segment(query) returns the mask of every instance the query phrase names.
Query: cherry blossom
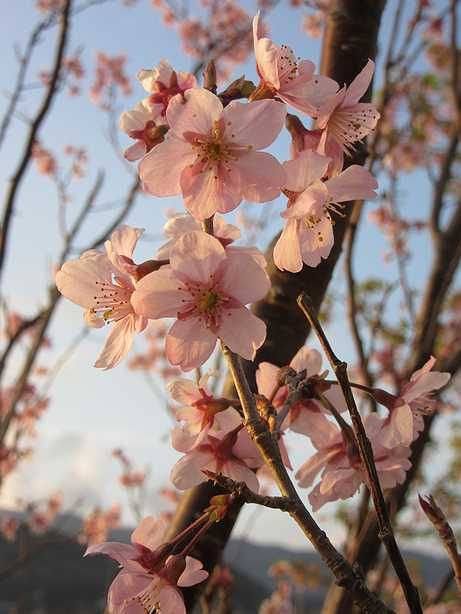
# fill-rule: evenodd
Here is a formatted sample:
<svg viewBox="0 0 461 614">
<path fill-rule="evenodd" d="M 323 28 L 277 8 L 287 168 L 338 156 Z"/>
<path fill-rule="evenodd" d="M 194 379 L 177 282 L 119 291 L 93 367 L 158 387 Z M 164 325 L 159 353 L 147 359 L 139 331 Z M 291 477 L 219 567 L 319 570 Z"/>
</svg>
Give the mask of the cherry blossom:
<svg viewBox="0 0 461 614">
<path fill-rule="evenodd" d="M 289 195 L 288 207 L 281 215 L 288 220 L 274 248 L 274 262 L 279 269 L 294 272 L 300 271 L 304 263 L 313 268 L 329 255 L 334 242 L 333 227 L 330 211 L 341 213 L 341 203 L 357 199 L 370 199 L 376 196 L 377 183 L 373 176 L 361 166 L 353 165 L 335 177 L 322 181 L 331 159 L 309 150 L 301 153 L 296 159 L 283 163 L 287 179 L 283 190 Z"/>
<path fill-rule="evenodd" d="M 304 463 L 295 475 L 300 487 L 308 487 L 312 485 L 317 475 L 321 472 L 321 478 L 311 491 L 308 497 L 314 512 L 328 502 L 350 498 L 366 480 L 366 474 L 363 468 L 357 449 L 352 446 L 336 423 L 328 419 L 324 415 L 315 413 L 311 415 L 309 436 L 317 452 Z M 384 421 L 375 414 L 370 414 L 363 419 L 365 429 L 372 446 L 375 463 L 382 489 L 389 489 L 404 481 L 406 472 L 412 466 L 409 460 L 410 448 L 403 446 L 398 446 L 390 450 L 384 446 L 382 441 Z"/>
<path fill-rule="evenodd" d="M 174 429 L 172 435 L 173 448 L 184 452 L 189 451 L 196 443 L 207 435 L 220 436 L 233 430 L 243 423 L 239 413 L 230 405 L 227 399 L 213 397 L 206 388 L 211 373 L 207 373 L 202 377 L 197 385 L 190 380 L 183 378 L 177 378 L 168 384 L 168 389 L 173 399 L 182 406 L 174 409 L 175 416 L 182 424 Z"/>
<path fill-rule="evenodd" d="M 302 398 L 292 404 L 284 425 L 289 427 L 294 432 L 308 434 L 310 421 L 312 412 L 316 413 L 327 412 L 315 394 L 314 388 L 310 396 L 307 390 Z M 321 372 L 322 359 L 320 353 L 314 348 L 302 347 L 293 358 L 289 366 L 298 373 L 305 370 L 305 378 L 321 377 Z M 256 380 L 259 393 L 269 399 L 275 389 L 280 369 L 276 365 L 266 362 L 260 362 L 256 374 Z M 324 389 L 322 393 L 335 407 L 339 411 L 345 411 L 347 407 L 342 393 L 338 385 L 323 384 Z M 288 392 L 287 386 L 281 386 L 273 399 L 272 404 L 278 411 L 282 408 L 287 398 Z"/>
<path fill-rule="evenodd" d="M 319 106 L 316 116 L 317 122 L 317 127 L 323 130 L 318 151 L 329 156 L 336 146 L 336 155 L 339 159 L 337 166 L 342 167 L 342 158 L 344 153 L 349 153 L 353 148 L 355 142 L 363 140 L 375 127 L 380 116 L 373 103 L 360 103 L 359 101 L 368 89 L 373 75 L 375 66 L 373 60 L 368 60 L 366 65 L 349 86 L 345 86 L 335 94 L 324 99 Z"/>
<path fill-rule="evenodd" d="M 165 550 L 161 545 L 168 526 L 163 520 L 148 516 L 142 520 L 131 536 L 131 544 L 108 542 L 90 546 L 84 555 L 105 554 L 120 564 L 121 569 L 108 590 L 108 610 L 114 614 L 143 614 L 159 611 L 166 614 L 187 614 L 180 588 L 195 585 L 205 580 L 208 576 L 200 561 L 191 557 L 165 556 Z"/>
<path fill-rule="evenodd" d="M 263 322 L 243 306 L 264 297 L 270 286 L 270 281 L 263 267 L 250 255 L 244 252 L 227 252 L 218 240 L 202 232 L 196 231 L 183 235 L 170 250 L 170 265 L 165 266 L 145 277 L 137 284 L 132 300 L 135 312 L 149 318 L 177 317 L 166 337 L 166 354 L 169 361 L 186 371 L 202 365 L 210 356 L 219 337 L 233 351 L 250 361 L 265 339 L 266 328 Z"/>
<path fill-rule="evenodd" d="M 386 393 L 385 398 L 377 397 L 379 402 L 385 402 L 389 409 L 390 415 L 383 430 L 382 439 L 384 445 L 391 447 L 401 444 L 408 445 L 417 437 L 424 427 L 424 421 L 423 416 L 433 413 L 436 408 L 436 401 L 431 397 L 431 393 L 445 386 L 451 378 L 450 374 L 432 370 L 437 358 L 431 357 L 421 368 L 413 373 L 409 382 L 405 384 L 397 397 Z"/>
<path fill-rule="evenodd" d="M 227 212 L 236 208 L 243 198 L 255 202 L 267 202 L 277 197 L 284 182 L 284 173 L 280 164 L 272 155 L 258 150 L 268 147 L 275 139 L 282 128 L 286 113 L 285 105 L 271 100 L 264 100 L 244 104 L 233 100 L 225 109 L 219 98 L 207 90 L 195 88 L 171 100 L 165 115 L 170 129 L 164 142 L 152 149 L 141 161 L 139 170 L 144 189 L 155 196 L 168 196 L 182 194 L 185 206 L 196 219 L 201 220 L 212 216 L 216 211 Z"/>
<path fill-rule="evenodd" d="M 292 49 L 284 44 L 280 47 L 267 38 L 260 38 L 261 34 L 259 27 L 259 13 L 253 18 L 253 28 L 254 48 L 258 74 L 261 79 L 261 84 L 252 96 L 256 98 L 271 95 L 277 95 L 285 102 L 302 112 L 313 115 L 323 100 L 335 94 L 339 86 L 334 80 L 324 76 L 314 75 L 315 66 L 310 60 L 297 61 Z"/>
<path fill-rule="evenodd" d="M 137 283 L 136 266 L 131 258 L 136 244 L 143 230 L 123 225 L 112 233 L 111 238 L 105 244 L 106 254 L 92 250 L 83 253 L 79 259 L 66 262 L 56 274 L 56 284 L 59 291 L 68 299 L 86 309 L 85 320 L 89 326 L 100 328 L 106 323 L 113 323 L 113 327 L 95 364 L 99 368 L 107 369 L 115 367 L 129 351 L 135 334 L 143 331 L 147 324 L 146 318 L 135 310 L 131 299 Z"/>
<path fill-rule="evenodd" d="M 141 158 L 156 145 L 163 141 L 167 128 L 163 123 L 159 123 L 157 116 L 149 107 L 145 99 L 136 105 L 134 109 L 125 112 L 120 116 L 119 126 L 130 138 L 135 140 L 134 144 L 125 150 L 124 155 L 127 160 L 132 161 L 137 160 Z"/>
<path fill-rule="evenodd" d="M 208 477 L 203 471 L 208 471 L 225 476 L 239 482 L 244 482 L 254 493 L 259 491 L 259 482 L 253 469 L 263 466 L 263 461 L 255 445 L 251 440 L 246 430 L 241 425 L 231 432 L 214 436 L 209 434 L 200 440 L 198 444 L 183 456 L 173 467 L 170 478 L 176 488 L 184 490 L 206 481 Z"/>
<path fill-rule="evenodd" d="M 170 100 L 175 96 L 179 94 L 183 94 L 189 89 L 197 86 L 196 78 L 191 73 L 185 72 L 176 72 L 166 60 L 162 60 L 157 67 L 149 70 L 145 69 L 138 72 L 137 77 L 144 89 L 149 93 L 149 97 L 145 101 L 145 105 L 150 108 L 157 123 L 166 123 L 166 113 Z"/>
</svg>

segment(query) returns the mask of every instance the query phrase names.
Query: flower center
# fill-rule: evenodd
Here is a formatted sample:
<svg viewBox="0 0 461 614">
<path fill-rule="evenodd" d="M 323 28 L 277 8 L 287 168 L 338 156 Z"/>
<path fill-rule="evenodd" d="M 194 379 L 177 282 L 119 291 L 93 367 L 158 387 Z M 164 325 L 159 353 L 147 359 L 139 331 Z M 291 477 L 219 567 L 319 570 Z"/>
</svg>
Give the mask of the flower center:
<svg viewBox="0 0 461 614">
<path fill-rule="evenodd" d="M 200 314 L 210 313 L 214 311 L 218 305 L 220 298 L 218 293 L 214 290 L 211 289 L 204 292 L 197 302 L 197 309 Z"/>
<path fill-rule="evenodd" d="M 124 317 L 132 311 L 130 300 L 131 295 L 134 289 L 129 281 L 121 281 L 115 279 L 111 282 L 95 281 L 97 292 L 93 297 L 95 305 L 91 310 L 93 314 L 99 314 L 106 322 L 111 321 L 116 321 Z"/>
</svg>

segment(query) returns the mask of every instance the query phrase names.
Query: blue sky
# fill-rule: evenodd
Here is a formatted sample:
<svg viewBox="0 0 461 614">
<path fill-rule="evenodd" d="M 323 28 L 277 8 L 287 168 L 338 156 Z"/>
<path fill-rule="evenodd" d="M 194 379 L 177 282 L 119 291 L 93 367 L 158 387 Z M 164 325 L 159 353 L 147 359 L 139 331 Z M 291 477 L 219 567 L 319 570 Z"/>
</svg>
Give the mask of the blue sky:
<svg viewBox="0 0 461 614">
<path fill-rule="evenodd" d="M 150 504 L 155 512 L 159 505 L 155 489 L 165 484 L 171 467 L 178 455 L 167 444 L 170 422 L 159 399 L 154 398 L 141 374 L 127 371 L 123 366 L 107 373 L 92 368 L 106 330 L 92 333 L 62 370 L 52 390 L 51 406 L 39 426 L 35 456 L 7 481 L 0 497 L 0 505 L 12 505 L 17 496 L 42 497 L 60 489 L 68 506 L 80 498 L 85 509 L 96 503 L 109 504 L 124 497 L 116 482 L 117 465 L 110 455 L 112 448 L 121 447 L 140 465 L 152 467 L 152 494 Z M 75 183 L 68 208 L 70 220 L 88 192 L 99 168 L 106 169 L 106 180 L 98 202 L 102 204 L 122 198 L 132 178 L 108 142 L 107 118 L 87 97 L 92 78 L 92 61 L 97 51 L 128 56 L 127 73 L 133 77 L 139 69 L 152 66 L 165 57 L 178 69 L 189 69 L 193 62 L 183 54 L 176 34 L 164 26 L 159 13 L 153 10 L 147 0 L 139 0 L 133 8 L 125 8 L 119 0 L 115 0 L 104 6 L 92 8 L 76 17 L 68 51 L 83 46 L 82 61 L 88 72 L 83 83 L 84 96 L 72 99 L 64 93 L 58 98 L 41 134 L 42 144 L 53 151 L 64 164 L 63 149 L 66 144 L 89 147 L 88 177 Z M 53 185 L 31 166 L 19 194 L 4 284 L 5 297 L 15 309 L 28 316 L 45 302 L 45 288 L 59 248 L 56 197 Z M 0 77 L 0 93 L 9 91 L 16 73 L 12 44 L 23 45 L 38 16 L 31 1 L 20 0 L 3 9 L 0 30 L 3 62 Z M 298 55 L 318 61 L 319 43 L 311 40 L 301 31 L 299 14 L 282 1 L 269 18 L 273 39 L 292 45 Z M 381 257 L 387 245 L 376 228 L 367 222 L 361 230 L 356 269 L 361 277 L 378 273 L 388 279 L 396 279 L 395 265 L 385 265 Z M 50 331 L 55 347 L 44 351 L 39 362 L 48 365 L 56 359 L 81 328 L 83 312 L 77 307 L 63 300 Z M 150 235 L 159 236 L 167 207 L 181 208 L 180 200 L 141 197 L 126 222 L 146 229 Z M 276 512 L 263 511 L 251 532 L 252 540 L 273 541 L 274 521 L 282 544 L 300 547 L 304 542 L 298 530 L 289 519 Z M 0 150 L 0 183 L 5 186 L 21 151 L 25 129 L 21 121 L 15 120 L 10 128 L 8 141 Z M 408 217 L 423 217 L 428 185 L 417 175 L 409 175 L 401 189 Z M 54 29 L 46 33 L 29 73 L 28 83 L 35 83 L 38 70 L 48 68 L 56 34 Z M 338 353 L 349 361 L 355 359 L 345 321 L 341 317 L 329 328 Z M 79 237 L 78 245 L 83 246 L 100 232 L 114 211 L 92 214 Z M 430 253 L 421 240 L 415 251 L 409 273 L 412 284 L 420 284 Z M 24 115 L 31 115 L 42 91 L 31 90 L 19 106 Z M 121 109 L 130 108 L 145 95 L 143 89 L 133 80 L 133 96 L 120 101 Z M 306 456 L 305 440 L 294 438 L 292 448 L 297 466 Z M 288 158 L 289 139 L 283 134 L 272 151 L 282 159 Z M 141 261 L 152 255 L 155 244 L 145 240 L 135 254 Z M 396 3 L 391 0 L 384 18 L 383 36 L 389 33 L 389 16 Z M 270 229 L 257 238 L 262 249 L 278 225 L 271 224 Z M 325 518 L 333 511 L 329 505 L 319 516 L 337 536 L 337 528 Z M 249 78 L 256 78 L 252 58 L 242 69 Z M 247 511 L 239 522 L 238 532 L 245 532 L 245 522 L 251 512 Z M 336 274 L 335 287 L 341 287 L 342 268 Z M 259 214 L 261 206 L 244 205 L 248 210 Z M 6 97 L 0 98 L 0 118 L 6 105 Z M 270 208 L 275 213 L 283 208 L 281 201 Z M 397 314 L 400 306 L 397 300 L 394 306 Z M 13 366 L 21 359 L 17 354 Z M 125 145 L 124 134 L 119 139 Z"/>
</svg>

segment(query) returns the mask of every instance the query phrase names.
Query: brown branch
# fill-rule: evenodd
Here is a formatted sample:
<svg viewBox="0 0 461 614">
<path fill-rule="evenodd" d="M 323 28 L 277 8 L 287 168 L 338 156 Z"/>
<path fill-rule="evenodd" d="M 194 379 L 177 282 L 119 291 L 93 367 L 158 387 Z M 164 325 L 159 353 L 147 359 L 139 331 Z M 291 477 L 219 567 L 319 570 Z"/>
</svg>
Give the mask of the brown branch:
<svg viewBox="0 0 461 614">
<path fill-rule="evenodd" d="M 320 555 L 322 559 L 335 576 L 337 583 L 350 591 L 362 612 L 386 612 L 390 611 L 375 595 L 368 590 L 358 572 L 350 566 L 344 558 L 334 547 L 326 535 L 319 527 L 302 502 L 290 478 L 281 458 L 279 450 L 265 422 L 259 414 L 239 357 L 222 344 L 222 350 L 225 357 L 237 391 L 245 417 L 245 424 L 252 439 L 257 446 L 283 496 L 290 500 L 292 506 L 288 512 Z"/>
<path fill-rule="evenodd" d="M 419 503 L 426 516 L 438 533 L 440 538 L 449 558 L 454 573 L 454 577 L 459 591 L 461 592 L 461 557 L 458 551 L 456 539 L 454 533 L 443 512 L 431 495 L 424 498 L 419 495 Z"/>
<path fill-rule="evenodd" d="M 60 28 L 53 66 L 50 77 L 45 96 L 41 104 L 35 117 L 30 126 L 24 150 L 16 170 L 10 181 L 8 190 L 6 194 L 0 232 L 0 277 L 3 270 L 5 260 L 11 220 L 14 212 L 15 202 L 17 193 L 29 164 L 31 160 L 32 149 L 42 124 L 48 113 L 51 107 L 57 88 L 58 81 L 68 37 L 69 27 L 69 14 L 72 0 L 65 0 L 60 16 Z"/>
<path fill-rule="evenodd" d="M 298 298 L 298 304 L 315 332 L 342 389 L 351 418 L 353 428 L 360 454 L 362 465 L 365 470 L 368 480 L 368 486 L 370 490 L 376 512 L 380 538 L 384 543 L 390 559 L 402 587 L 410 612 L 423 614 L 418 592 L 411 579 L 396 541 L 393 531 L 386 502 L 384 498 L 374 460 L 374 456 L 371 444 L 368 438 L 354 398 L 347 374 L 347 363 L 340 361 L 334 353 L 316 315 L 308 296 L 305 292 Z"/>
</svg>

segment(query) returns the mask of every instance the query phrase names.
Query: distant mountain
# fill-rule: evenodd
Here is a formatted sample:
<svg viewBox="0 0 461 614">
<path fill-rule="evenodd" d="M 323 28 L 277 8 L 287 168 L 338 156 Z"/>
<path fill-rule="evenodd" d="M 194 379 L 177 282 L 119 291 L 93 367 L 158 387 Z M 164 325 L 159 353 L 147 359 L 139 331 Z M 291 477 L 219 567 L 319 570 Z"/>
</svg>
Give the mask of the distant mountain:
<svg viewBox="0 0 461 614">
<path fill-rule="evenodd" d="M 77 533 L 80 527 L 80 521 L 71 515 L 60 519 L 59 524 L 65 534 L 50 534 L 46 536 L 47 546 L 42 546 L 43 538 L 32 538 L 32 549 L 39 548 L 38 552 L 28 563 L 11 570 L 7 578 L 3 577 L 5 569 L 10 568 L 19 555 L 18 545 L 0 541 L 0 614 L 66 614 L 102 614 L 108 587 L 118 567 L 105 557 L 82 558 L 84 547 L 75 542 L 71 537 Z M 232 540 L 226 549 L 225 558 L 231 568 L 236 580 L 233 595 L 234 614 L 255 614 L 261 601 L 271 593 L 274 587 L 274 581 L 268 574 L 269 567 L 277 560 L 287 560 L 295 562 L 318 563 L 320 558 L 313 552 L 294 552 L 277 546 L 254 544 L 241 540 Z M 435 586 L 445 574 L 448 567 L 448 561 L 414 552 L 406 552 L 406 559 L 415 559 L 427 586 Z M 324 594 L 322 588 L 299 595 L 304 613 L 319 613 Z M 111 540 L 128 542 L 131 531 L 123 529 L 111 533 Z"/>
</svg>

